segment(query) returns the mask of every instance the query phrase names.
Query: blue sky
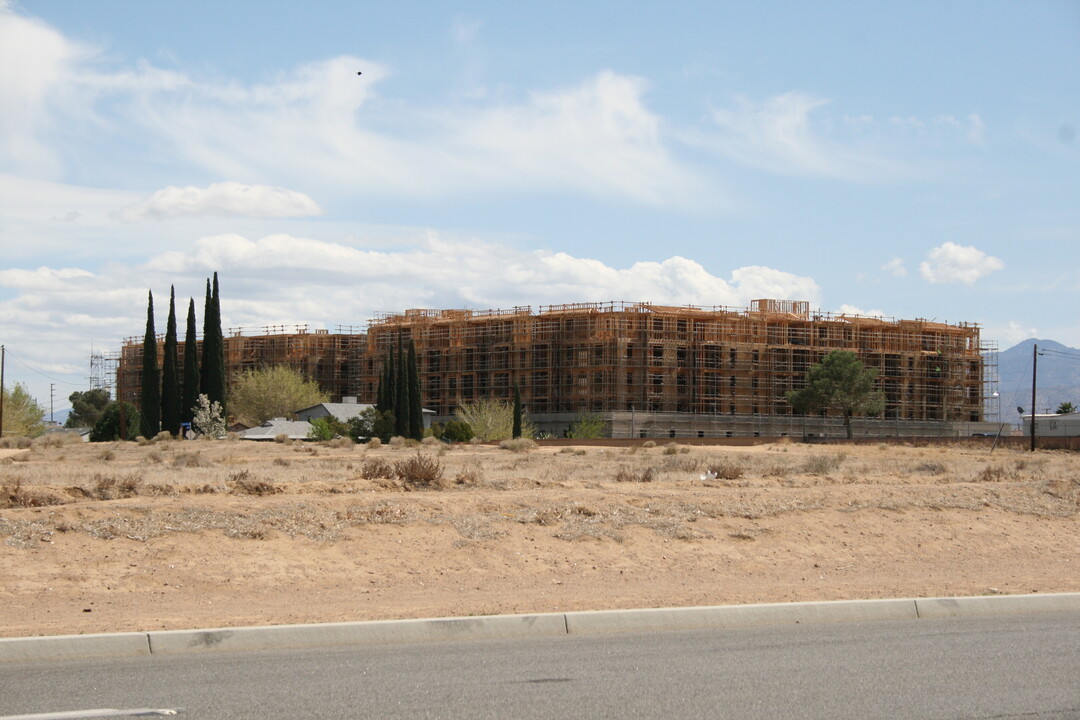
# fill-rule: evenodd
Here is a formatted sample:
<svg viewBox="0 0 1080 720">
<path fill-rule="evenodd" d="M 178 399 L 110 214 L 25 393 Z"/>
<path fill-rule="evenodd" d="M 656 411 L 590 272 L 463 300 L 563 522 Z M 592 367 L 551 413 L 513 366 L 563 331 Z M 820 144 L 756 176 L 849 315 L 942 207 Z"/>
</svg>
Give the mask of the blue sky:
<svg viewBox="0 0 1080 720">
<path fill-rule="evenodd" d="M 1080 4 L 1073 2 L 573 2 L 137 2 L 110 0 L 0 0 L 0 340 L 9 351 L 6 383 L 23 382 L 46 405 L 51 382 L 61 408 L 72 390 L 85 388 L 91 347 L 112 350 L 144 328 L 146 291 L 155 291 L 158 330 L 164 330 L 169 287 L 200 302 L 206 276 L 219 271 L 226 327 L 305 323 L 312 327 L 363 326 L 373 313 L 417 307 L 485 308 L 612 300 L 740 307 L 759 297 L 807 300 L 820 310 L 979 323 L 1002 350 L 1033 335 L 1080 347 L 1080 202 Z"/>
</svg>

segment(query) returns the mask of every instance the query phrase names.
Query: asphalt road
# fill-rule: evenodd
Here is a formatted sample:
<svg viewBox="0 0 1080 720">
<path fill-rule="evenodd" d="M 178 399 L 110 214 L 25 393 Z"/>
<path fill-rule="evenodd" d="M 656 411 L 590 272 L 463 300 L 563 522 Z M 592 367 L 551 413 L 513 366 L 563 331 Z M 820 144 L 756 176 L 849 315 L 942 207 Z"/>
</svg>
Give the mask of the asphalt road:
<svg viewBox="0 0 1080 720">
<path fill-rule="evenodd" d="M 294 651 L 271 651 L 0 664 L 0 717 L 111 708 L 130 711 L 105 717 L 135 717 L 139 708 L 174 709 L 184 718 L 618 718 L 694 717 L 756 719 L 815 718 L 1080 719 L 1080 613 L 1057 613 L 954 619 L 933 619 L 640 634 L 612 634 L 531 640 L 439 642 Z"/>
</svg>

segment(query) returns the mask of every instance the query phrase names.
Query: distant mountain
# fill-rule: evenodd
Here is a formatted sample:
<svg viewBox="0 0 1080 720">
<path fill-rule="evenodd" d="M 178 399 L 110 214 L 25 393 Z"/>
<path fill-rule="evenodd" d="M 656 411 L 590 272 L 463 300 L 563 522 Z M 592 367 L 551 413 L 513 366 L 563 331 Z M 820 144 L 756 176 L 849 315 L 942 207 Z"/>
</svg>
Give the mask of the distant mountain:
<svg viewBox="0 0 1080 720">
<path fill-rule="evenodd" d="M 1062 402 L 1070 402 L 1080 408 L 1080 349 L 1071 348 L 1051 340 L 1029 339 L 998 353 L 999 392 L 1002 420 L 1014 423 L 1019 422 L 1017 407 L 1023 407 L 1026 414 L 1031 412 L 1031 399 L 1033 346 L 1037 345 L 1040 353 L 1037 365 L 1037 394 L 1036 413 L 1054 412 Z M 990 419 L 994 419 L 997 407 L 989 409 Z M 1064 357 L 1058 353 L 1065 353 L 1073 357 Z"/>
</svg>

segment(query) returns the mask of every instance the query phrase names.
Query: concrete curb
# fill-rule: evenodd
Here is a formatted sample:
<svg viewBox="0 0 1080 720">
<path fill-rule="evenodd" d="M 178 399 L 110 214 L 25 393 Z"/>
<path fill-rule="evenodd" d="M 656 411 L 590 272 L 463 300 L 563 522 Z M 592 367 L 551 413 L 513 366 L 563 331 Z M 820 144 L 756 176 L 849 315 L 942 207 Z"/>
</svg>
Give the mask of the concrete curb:
<svg viewBox="0 0 1080 720">
<path fill-rule="evenodd" d="M 506 639 L 621 632 L 640 632 L 775 625 L 915 619 L 1070 611 L 1080 613 L 1080 593 L 1013 596 L 867 600 L 581 612 L 250 627 L 0 639 L 0 662 L 72 659 L 247 650 L 256 650 L 434 641 L 460 639 Z"/>
</svg>

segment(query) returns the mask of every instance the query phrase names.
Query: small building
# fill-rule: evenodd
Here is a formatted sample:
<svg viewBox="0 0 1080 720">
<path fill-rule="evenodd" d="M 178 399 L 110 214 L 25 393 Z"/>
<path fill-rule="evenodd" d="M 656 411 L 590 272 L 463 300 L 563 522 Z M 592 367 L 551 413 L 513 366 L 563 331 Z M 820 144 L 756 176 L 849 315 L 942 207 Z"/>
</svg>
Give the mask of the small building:
<svg viewBox="0 0 1080 720">
<path fill-rule="evenodd" d="M 366 410 L 375 406 L 365 403 L 359 403 L 355 396 L 344 396 L 341 403 L 322 403 L 296 411 L 297 419 L 307 421 L 319 418 L 332 416 L 341 422 L 347 423 L 353 418 L 358 416 Z M 425 430 L 430 429 L 435 411 L 428 409 L 422 409 L 423 425 Z"/>
<path fill-rule="evenodd" d="M 240 439 L 244 440 L 267 441 L 274 441 L 280 435 L 285 435 L 291 440 L 307 440 L 312 426 L 308 421 L 296 421 L 278 417 L 271 419 L 256 427 L 250 428 L 239 433 Z"/>
<path fill-rule="evenodd" d="M 358 416 L 366 410 L 375 406 L 371 404 L 357 402 L 357 396 L 344 396 L 341 403 L 321 403 L 295 411 L 296 418 L 306 422 L 314 419 L 332 416 L 340 422 L 347 423 L 353 418 Z"/>
<path fill-rule="evenodd" d="M 1080 437 L 1080 413 L 1067 413 L 1063 414 L 1034 414 L 1036 437 Z M 1031 437 L 1031 415 L 1023 415 L 1023 436 Z"/>
</svg>

